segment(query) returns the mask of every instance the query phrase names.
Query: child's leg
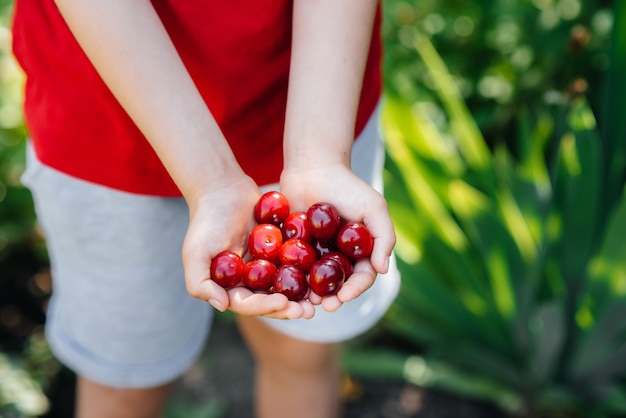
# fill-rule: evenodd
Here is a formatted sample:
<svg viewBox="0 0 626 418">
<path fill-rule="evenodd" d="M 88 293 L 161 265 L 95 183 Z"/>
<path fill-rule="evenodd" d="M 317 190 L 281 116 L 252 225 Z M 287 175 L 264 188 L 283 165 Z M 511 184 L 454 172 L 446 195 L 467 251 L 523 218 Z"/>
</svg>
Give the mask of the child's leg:
<svg viewBox="0 0 626 418">
<path fill-rule="evenodd" d="M 241 332 L 257 362 L 255 381 L 256 390 L 255 399 L 257 418 L 334 418 L 340 416 L 340 388 L 339 345 L 307 342 L 286 336 L 253 317 L 238 317 L 238 324 Z"/>
<path fill-rule="evenodd" d="M 121 389 L 102 385 L 83 377 L 78 377 L 75 418 L 155 418 L 160 417 L 167 401 L 172 384 L 168 384 L 151 388 L 141 389 Z"/>
<path fill-rule="evenodd" d="M 188 222 L 188 208 L 182 199 L 155 198 L 120 192 L 78 180 L 43 165 L 29 152 L 28 167 L 23 180 L 32 190 L 39 221 L 46 236 L 52 270 L 53 290 L 47 313 L 46 333 L 53 354 L 79 376 L 77 408 L 78 417 L 158 417 L 165 403 L 169 385 L 197 359 L 203 349 L 212 316 L 211 306 L 189 296 L 186 290 L 180 253 Z"/>
</svg>

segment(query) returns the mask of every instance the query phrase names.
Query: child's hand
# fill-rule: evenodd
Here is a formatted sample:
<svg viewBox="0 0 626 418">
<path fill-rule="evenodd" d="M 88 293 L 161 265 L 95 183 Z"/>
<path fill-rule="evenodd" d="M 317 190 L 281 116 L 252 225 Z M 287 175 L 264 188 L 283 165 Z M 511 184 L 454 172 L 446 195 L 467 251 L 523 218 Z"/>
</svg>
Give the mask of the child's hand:
<svg viewBox="0 0 626 418">
<path fill-rule="evenodd" d="M 281 177 L 281 191 L 288 198 L 293 211 L 305 211 L 307 207 L 316 202 L 325 201 L 334 204 L 344 219 L 364 223 L 374 238 L 374 248 L 369 260 L 361 260 L 355 264 L 354 272 L 336 295 L 322 298 L 311 292 L 309 298 L 312 303 L 321 305 L 328 311 L 333 311 L 339 308 L 341 304 L 357 298 L 373 284 L 377 273 L 386 273 L 389 266 L 389 258 L 395 243 L 395 233 L 384 197 L 342 164 L 328 164 L 302 170 L 285 171 Z"/>
<path fill-rule="evenodd" d="M 258 315 L 277 318 L 291 319 L 312 317 L 314 313 L 313 305 L 309 301 L 291 302 L 282 294 L 256 294 L 244 287 L 237 287 L 226 290 L 210 279 L 209 270 L 212 257 L 224 250 L 230 250 L 242 255 L 246 254 L 248 233 L 254 225 L 253 208 L 260 195 L 259 189 L 251 179 L 242 177 L 207 193 L 190 203 L 190 223 L 183 248 L 183 260 L 187 290 L 192 296 L 207 301 L 220 311 L 228 309 L 242 315 Z"/>
</svg>

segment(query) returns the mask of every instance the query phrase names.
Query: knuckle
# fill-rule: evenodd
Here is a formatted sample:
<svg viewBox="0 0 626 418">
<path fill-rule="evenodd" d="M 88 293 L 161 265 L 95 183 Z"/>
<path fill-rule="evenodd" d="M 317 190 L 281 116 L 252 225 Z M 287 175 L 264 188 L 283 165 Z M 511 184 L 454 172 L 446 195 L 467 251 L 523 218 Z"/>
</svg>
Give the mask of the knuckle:
<svg viewBox="0 0 626 418">
<path fill-rule="evenodd" d="M 194 283 L 191 283 L 187 282 L 186 287 L 186 289 L 189 295 L 195 298 L 202 299 L 202 293 L 200 290 L 200 286 Z"/>
</svg>

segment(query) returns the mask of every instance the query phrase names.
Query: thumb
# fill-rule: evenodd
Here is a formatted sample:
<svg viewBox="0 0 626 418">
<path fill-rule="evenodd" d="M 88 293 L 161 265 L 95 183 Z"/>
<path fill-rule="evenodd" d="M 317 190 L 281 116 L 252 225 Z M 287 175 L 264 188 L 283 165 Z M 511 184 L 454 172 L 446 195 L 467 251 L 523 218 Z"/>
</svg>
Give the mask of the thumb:
<svg viewBox="0 0 626 418">
<path fill-rule="evenodd" d="M 371 263 L 376 272 L 383 274 L 387 273 L 389 269 L 390 258 L 396 242 L 395 230 L 389 214 L 381 215 L 379 211 L 378 214 L 365 218 L 363 222 L 370 232 L 374 240 L 374 244 L 370 260 Z"/>
</svg>

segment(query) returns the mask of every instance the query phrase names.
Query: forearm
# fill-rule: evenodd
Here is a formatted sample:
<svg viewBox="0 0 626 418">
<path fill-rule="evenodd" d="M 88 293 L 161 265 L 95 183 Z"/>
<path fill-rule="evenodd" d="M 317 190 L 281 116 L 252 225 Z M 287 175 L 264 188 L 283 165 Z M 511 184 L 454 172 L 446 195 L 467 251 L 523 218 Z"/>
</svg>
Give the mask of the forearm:
<svg viewBox="0 0 626 418">
<path fill-rule="evenodd" d="M 329 163 L 339 163 L 349 166 L 351 146 L 354 139 L 355 120 L 361 91 L 363 75 L 372 36 L 372 28 L 377 5 L 377 0 L 296 0 L 294 4 L 293 23 L 293 40 L 284 146 L 285 156 L 285 171 Z"/>
<path fill-rule="evenodd" d="M 185 196 L 199 196 L 206 188 L 217 187 L 231 173 L 238 176 L 242 173 L 228 145 L 185 68 L 159 18 L 148 0 L 129 1 L 125 0 L 57 0 L 56 3 L 75 36 L 105 82 L 121 104 L 146 137 Z"/>
</svg>

